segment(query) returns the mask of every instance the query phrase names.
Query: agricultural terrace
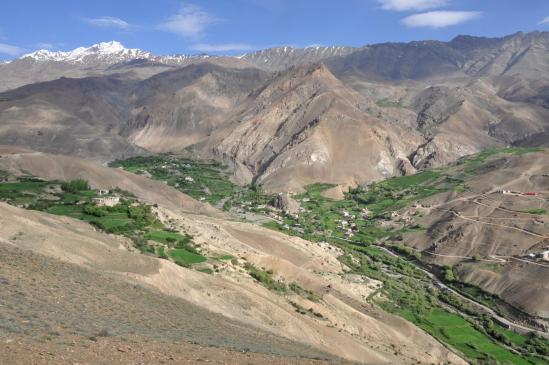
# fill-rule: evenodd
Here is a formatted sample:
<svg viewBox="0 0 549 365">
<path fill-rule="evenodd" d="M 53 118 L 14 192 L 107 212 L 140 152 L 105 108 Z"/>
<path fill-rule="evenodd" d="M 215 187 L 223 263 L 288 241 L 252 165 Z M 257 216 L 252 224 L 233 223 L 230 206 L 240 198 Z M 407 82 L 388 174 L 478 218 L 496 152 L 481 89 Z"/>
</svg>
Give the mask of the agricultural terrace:
<svg viewBox="0 0 549 365">
<path fill-rule="evenodd" d="M 151 206 L 140 202 L 131 194 L 119 189 L 108 191 L 92 189 L 86 180 L 60 181 L 46 181 L 32 177 L 10 177 L 4 172 L 4 182 L 0 183 L 0 201 L 27 209 L 43 211 L 52 214 L 66 216 L 88 222 L 106 233 L 118 234 L 130 239 L 134 246 L 143 253 L 169 259 L 182 266 L 189 266 L 206 261 L 206 257 L 202 256 L 193 245 L 191 236 L 171 231 L 159 221 L 153 211 Z M 100 205 L 97 200 L 106 197 L 116 197 L 117 204 L 111 206 Z"/>
</svg>

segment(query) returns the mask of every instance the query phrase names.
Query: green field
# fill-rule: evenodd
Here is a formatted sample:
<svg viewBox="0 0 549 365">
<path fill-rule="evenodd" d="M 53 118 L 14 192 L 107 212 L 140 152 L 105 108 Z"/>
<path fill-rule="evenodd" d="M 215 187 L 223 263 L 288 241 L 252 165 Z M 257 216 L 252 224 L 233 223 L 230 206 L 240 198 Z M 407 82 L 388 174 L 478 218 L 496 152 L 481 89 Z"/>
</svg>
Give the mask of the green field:
<svg viewBox="0 0 549 365">
<path fill-rule="evenodd" d="M 490 322 L 485 328 L 480 324 L 486 321 L 482 313 L 448 292 L 442 291 L 430 285 L 430 281 L 422 271 L 416 269 L 414 265 L 402 258 L 392 256 L 374 246 L 361 247 L 350 244 L 341 244 L 340 247 L 346 252 L 361 260 L 358 266 L 347 254 L 341 257 L 342 262 L 358 274 L 363 274 L 383 282 L 383 287 L 375 293 L 382 296 L 368 298 L 386 310 L 399 315 L 414 323 L 446 345 L 462 354 L 473 363 L 530 364 L 547 364 L 542 358 L 533 354 L 537 351 L 543 354 L 547 341 L 539 339 L 536 347 L 524 348 L 524 344 L 530 341 L 528 337 L 504 329 Z M 466 313 L 472 318 L 468 321 L 460 315 L 453 313 L 440 304 L 442 302 Z M 522 355 L 517 355 L 505 348 L 503 343 L 520 351 L 527 351 Z M 398 280 L 395 275 L 403 275 Z M 470 320 L 479 323 L 474 325 Z"/>
<path fill-rule="evenodd" d="M 191 238 L 190 236 L 184 236 L 179 233 L 170 231 L 160 230 L 155 230 L 153 231 L 149 231 L 146 235 L 147 238 L 156 241 L 160 243 L 167 243 L 179 241 L 183 241 L 187 243 L 190 242 Z"/>
<path fill-rule="evenodd" d="M 464 354 L 467 358 L 488 361 L 495 360 L 502 364 L 524 364 L 541 363 L 542 359 L 537 359 L 525 356 L 519 356 L 513 353 L 496 343 L 487 336 L 473 327 L 471 324 L 459 316 L 440 309 L 434 309 L 423 321 L 416 321 L 418 326 L 430 333 L 442 342 L 447 344 Z"/>
<path fill-rule="evenodd" d="M 165 155 L 157 156 L 137 157 L 121 161 L 116 161 L 110 164 L 111 167 L 120 167 L 132 172 L 140 174 L 150 174 L 153 179 L 165 181 L 170 185 L 175 187 L 179 190 L 195 198 L 206 201 L 212 204 L 216 204 L 225 199 L 243 190 L 229 180 L 229 175 L 224 166 L 214 161 L 198 161 Z"/>
<path fill-rule="evenodd" d="M 185 249 L 170 249 L 168 252 L 168 256 L 174 260 L 178 264 L 182 266 L 187 266 L 193 264 L 200 263 L 206 261 L 205 257 L 196 253 L 191 252 Z"/>
<path fill-rule="evenodd" d="M 0 183 L 0 200 L 16 205 L 57 215 L 66 216 L 88 222 L 106 232 L 123 235 L 131 239 L 136 247 L 143 252 L 165 258 L 171 257 L 176 263 L 186 266 L 207 260 L 194 249 L 191 236 L 167 230 L 152 212 L 151 206 L 140 203 L 130 194 L 115 188 L 115 192 L 120 198 L 120 203 L 112 207 L 95 205 L 93 198 L 97 197 L 97 192 L 90 189 L 86 181 L 82 180 L 77 180 L 65 182 L 53 181 L 45 181 L 29 177 L 15 179 L 11 182 Z M 170 249 L 167 256 L 164 247 L 166 243 Z"/>
<path fill-rule="evenodd" d="M 470 172 L 477 168 L 486 162 L 490 158 L 499 155 L 521 155 L 533 152 L 539 152 L 545 150 L 540 147 L 505 147 L 503 148 L 494 148 L 485 150 L 477 155 L 464 157 L 458 160 L 457 163 L 466 165 L 466 172 Z"/>
</svg>

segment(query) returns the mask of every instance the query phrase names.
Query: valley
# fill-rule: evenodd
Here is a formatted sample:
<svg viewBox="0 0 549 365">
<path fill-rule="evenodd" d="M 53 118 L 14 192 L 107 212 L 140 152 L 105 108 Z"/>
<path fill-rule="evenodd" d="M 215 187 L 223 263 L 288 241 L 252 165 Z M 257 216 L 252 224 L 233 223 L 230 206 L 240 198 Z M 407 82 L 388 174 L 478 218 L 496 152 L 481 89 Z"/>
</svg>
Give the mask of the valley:
<svg viewBox="0 0 549 365">
<path fill-rule="evenodd" d="M 162 55 L 112 41 L 71 49 L 18 50 L 16 55 L 0 64 L 0 363 L 12 364 L 202 364 L 290 364 L 449 365 L 549 365 L 549 32 L 533 31 L 494 37 L 457 35 L 447 39 L 340 46 L 273 47 L 261 50 L 251 44 L 214 45 L 200 28 L 181 44 L 198 49 L 215 49 L 212 54 Z M 430 17 L 453 12 L 450 2 L 397 2 L 379 0 L 377 11 L 402 13 L 401 24 L 409 28 L 410 9 L 447 9 L 426 12 Z M 98 21 L 105 33 L 114 23 L 120 34 L 174 32 L 167 24 L 143 27 L 116 18 L 80 19 L 88 25 Z M 182 4 L 180 12 L 165 20 L 170 24 L 197 12 L 202 22 L 221 29 L 230 17 L 211 17 L 198 6 Z M 177 27 L 178 37 L 190 29 Z M 241 55 L 230 48 L 243 46 Z"/>
<path fill-rule="evenodd" d="M 414 218 L 421 218 L 426 212 L 409 214 L 410 207 L 427 207 L 424 201 L 439 195 L 458 194 L 453 200 L 428 208 L 436 210 L 455 201 L 472 201 L 477 199 L 459 196 L 473 193 L 468 182 L 486 172 L 487 167 L 503 158 L 512 158 L 546 152 L 538 148 L 512 148 L 488 151 L 446 167 L 425 171 L 409 177 L 395 178 L 372 184 L 362 189 L 350 189 L 343 199 L 335 200 L 322 195 L 334 185 L 317 184 L 307 187 L 305 194 L 293 194 L 289 197 L 299 206 L 291 212 L 278 204 L 281 194 L 268 194 L 253 186 L 237 186 L 230 181 L 226 166 L 210 161 L 197 161 L 172 155 L 160 155 L 113 162 L 112 167 L 120 168 L 161 181 L 202 201 L 217 205 L 239 220 L 247 216 L 240 214 L 246 211 L 270 219 L 264 226 L 320 244 L 327 242 L 342 250 L 338 259 L 354 273 L 378 281 L 382 285 L 368 296 L 368 301 L 389 312 L 397 314 L 416 324 L 443 343 L 465 355 L 470 360 L 544 364 L 548 349 L 541 329 L 541 336 L 531 333 L 543 322 L 528 322 L 528 315 L 496 295 L 490 294 L 479 287 L 463 282 L 459 276 L 459 269 L 448 265 L 438 266 L 429 259 L 434 255 L 444 258 L 460 258 L 470 264 L 505 266 L 510 259 L 523 260 L 518 256 L 457 256 L 438 254 L 429 250 L 422 251 L 408 246 L 406 238 L 427 231 Z M 261 285 L 281 296 L 303 296 L 311 304 L 322 300 L 322 295 L 303 288 L 296 282 L 288 282 L 282 274 L 247 263 L 242 268 Z M 163 249 L 172 251 L 169 241 L 191 236 L 172 223 L 170 228 L 175 233 L 150 233 L 146 237 L 164 244 L 161 251 L 150 246 L 142 252 L 167 259 Z M 177 263 L 206 273 L 215 274 L 225 269 L 219 267 L 223 260 L 236 260 L 235 256 L 228 254 L 208 259 L 209 267 L 173 260 Z M 324 315 L 290 300 L 297 313 L 323 321 Z M 414 261 L 441 277 L 442 282 L 414 265 Z M 535 213 L 524 211 L 524 214 L 544 217 L 539 207 Z M 524 259 L 525 264 L 543 266 L 547 264 Z M 519 333 L 506 329 L 509 323 L 517 329 Z M 519 231 L 527 235 L 535 234 L 528 231 Z M 492 309 L 475 304 L 481 302 Z M 519 210 L 508 211 L 515 215 Z M 541 201 L 543 196 L 535 196 Z M 458 291 L 449 290 L 448 286 Z"/>
</svg>

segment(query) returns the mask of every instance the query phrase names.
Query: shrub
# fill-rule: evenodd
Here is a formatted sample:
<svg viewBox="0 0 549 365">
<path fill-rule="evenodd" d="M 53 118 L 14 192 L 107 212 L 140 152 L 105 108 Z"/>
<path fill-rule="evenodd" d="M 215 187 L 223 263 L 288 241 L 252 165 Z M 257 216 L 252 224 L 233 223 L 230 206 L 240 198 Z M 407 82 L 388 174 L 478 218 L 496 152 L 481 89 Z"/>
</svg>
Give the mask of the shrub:
<svg viewBox="0 0 549 365">
<path fill-rule="evenodd" d="M 271 273 L 262 270 L 257 268 L 253 265 L 248 262 L 245 267 L 253 278 L 269 289 L 275 291 L 284 292 L 288 290 L 285 284 L 277 281 L 273 278 Z"/>
</svg>

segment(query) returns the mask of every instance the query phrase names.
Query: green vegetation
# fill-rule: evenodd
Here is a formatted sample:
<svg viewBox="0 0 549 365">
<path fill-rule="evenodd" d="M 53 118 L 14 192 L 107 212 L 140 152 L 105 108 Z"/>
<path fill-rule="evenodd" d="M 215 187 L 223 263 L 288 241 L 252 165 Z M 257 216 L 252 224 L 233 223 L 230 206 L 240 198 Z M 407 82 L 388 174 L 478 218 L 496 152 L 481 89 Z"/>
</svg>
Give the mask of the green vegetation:
<svg viewBox="0 0 549 365">
<path fill-rule="evenodd" d="M 453 282 L 457 279 L 456 278 L 453 268 L 450 266 L 444 266 L 442 270 L 443 277 L 446 282 Z"/>
<path fill-rule="evenodd" d="M 376 105 L 380 107 L 402 107 L 402 105 L 400 101 L 393 101 L 386 98 L 376 101 Z"/>
<path fill-rule="evenodd" d="M 168 259 L 168 257 L 165 253 L 165 249 L 164 246 L 159 246 L 156 248 L 157 252 L 156 252 L 158 257 L 164 259 Z"/>
<path fill-rule="evenodd" d="M 256 267 L 250 263 L 246 263 L 245 268 L 249 273 L 252 278 L 253 278 L 267 288 L 267 289 L 279 292 L 285 292 L 288 290 L 287 285 L 283 283 L 276 280 L 271 276 L 273 275 L 272 271 L 265 271 Z"/>
<path fill-rule="evenodd" d="M 165 181 L 170 185 L 195 198 L 215 204 L 241 190 L 241 188 L 231 182 L 225 167 L 217 162 L 211 161 L 197 161 L 165 155 L 155 156 L 137 157 L 122 161 L 116 161 L 110 164 L 111 167 L 120 167 L 132 172 L 145 175 L 150 175 L 153 179 Z"/>
<path fill-rule="evenodd" d="M 66 192 L 71 193 L 76 193 L 74 194 L 84 191 L 89 191 L 90 187 L 87 181 L 82 179 L 76 179 L 78 180 L 74 180 L 61 183 L 61 189 Z"/>
<path fill-rule="evenodd" d="M 303 288 L 297 283 L 293 282 L 289 285 L 289 289 L 293 292 L 311 301 L 318 301 L 322 298 L 314 292 Z"/>
<path fill-rule="evenodd" d="M 520 356 L 506 349 L 502 344 L 506 344 L 480 323 L 486 323 L 486 317 L 479 309 L 449 292 L 434 287 L 428 277 L 407 260 L 392 256 L 380 249 L 372 246 L 363 247 L 348 243 L 338 245 L 347 253 L 339 259 L 355 272 L 382 281 L 383 285 L 370 299 L 386 310 L 399 315 L 416 324 L 442 342 L 464 354 L 471 362 L 481 364 L 490 363 L 537 364 L 547 363 L 534 353 L 543 354 L 543 346 L 531 347 L 527 352 L 520 347 L 527 341 L 528 337 L 512 332 L 514 339 L 508 343 L 516 350 L 524 353 Z M 442 302 L 468 315 L 463 317 L 448 310 Z M 548 342 L 541 340 L 545 347 Z M 351 256 L 359 260 L 352 260 Z M 505 329 L 498 327 L 500 331 Z"/>
<path fill-rule="evenodd" d="M 137 157 L 121 161 L 112 162 L 109 166 L 121 168 L 131 172 L 151 177 L 156 180 L 164 181 L 169 185 L 194 198 L 220 207 L 226 210 L 235 209 L 264 214 L 265 210 L 261 206 L 271 202 L 275 196 L 262 193 L 260 186 L 254 185 L 241 187 L 230 181 L 227 167 L 215 161 L 199 161 L 171 155 L 158 155 L 156 156 Z"/>
<path fill-rule="evenodd" d="M 539 152 L 545 150 L 540 147 L 506 147 L 502 148 L 496 148 L 488 149 L 476 155 L 463 157 L 458 160 L 457 164 L 466 164 L 466 172 L 470 172 L 487 162 L 489 158 L 494 156 L 507 154 L 510 155 L 521 155 L 533 152 Z"/>
<path fill-rule="evenodd" d="M 534 214 L 538 215 L 542 215 L 547 214 L 547 211 L 545 209 L 539 208 L 535 208 L 537 209 L 531 209 L 526 211 L 526 213 Z"/>
<path fill-rule="evenodd" d="M 200 268 L 198 269 L 197 270 L 197 271 L 208 274 L 213 274 L 214 271 L 210 268 Z"/>
<path fill-rule="evenodd" d="M 334 185 L 317 183 L 306 187 L 304 193 L 292 196 L 300 203 L 301 208 L 298 214 L 287 214 L 263 205 L 272 201 L 273 197 L 263 193 L 258 186 L 236 187 L 228 188 L 206 201 L 223 203 L 225 209 L 233 211 L 240 209 L 265 215 L 275 213 L 276 220 L 266 223 L 267 227 L 313 241 L 327 241 L 341 248 L 344 253 L 339 259 L 356 274 L 367 276 L 382 282 L 383 286 L 370 296 L 369 300 L 390 312 L 403 317 L 419 326 L 443 343 L 459 352 L 474 364 L 510 363 L 517 364 L 547 364 L 541 356 L 547 356 L 549 341 L 533 336 L 524 336 L 505 329 L 493 323 L 482 309 L 444 289 L 435 286 L 427 274 L 414 265 L 412 261 L 421 259 L 421 255 L 402 244 L 404 234 L 413 231 L 422 231 L 422 227 L 401 216 L 398 211 L 423 199 L 442 192 L 463 192 L 468 190 L 466 180 L 496 163 L 500 155 L 529 153 L 541 150 L 536 148 L 490 149 L 478 155 L 461 159 L 455 164 L 446 167 L 424 171 L 410 176 L 392 178 L 348 191 L 343 200 L 337 201 L 323 197 L 321 193 Z M 212 192 L 205 171 L 191 176 L 196 181 L 201 181 L 202 190 L 196 195 L 182 185 L 176 186 L 174 176 L 182 177 L 179 171 L 184 160 L 184 169 L 194 168 L 198 171 L 211 167 L 210 163 L 186 160 L 162 155 L 156 164 L 151 160 L 141 164 L 121 162 L 117 164 L 131 171 L 145 170 L 155 178 L 166 181 L 178 189 L 196 197 L 203 197 L 206 190 Z M 302 288 L 296 283 L 286 284 L 275 279 L 272 273 L 248 263 L 245 267 L 252 277 L 267 288 L 282 294 L 295 294 L 310 300 L 321 300 L 315 294 Z M 460 283 L 456 270 L 450 266 L 441 268 L 441 274 L 448 283 L 462 292 L 491 307 L 496 307 L 499 299 L 477 288 Z M 171 172 L 161 175 L 154 168 L 168 162 L 179 166 L 171 166 Z M 395 256 L 374 245 L 382 243 L 404 256 Z M 219 165 L 215 177 L 229 180 L 225 170 Z M 290 302 L 299 313 L 313 315 L 309 310 Z M 500 269 L 497 263 L 485 268 L 495 271 Z M 476 259 L 479 265 L 491 265 Z"/>
<path fill-rule="evenodd" d="M 448 344 L 462 353 L 468 358 L 476 360 L 481 363 L 492 362 L 519 364 L 529 364 L 537 362 L 541 364 L 541 360 L 516 355 L 495 342 L 460 316 L 448 312 L 440 309 L 435 309 L 422 321 L 417 323 L 420 327 L 433 335 L 442 342 Z"/>
<path fill-rule="evenodd" d="M 192 240 L 192 236 L 188 235 L 182 235 L 179 233 L 167 230 L 153 230 L 155 231 L 150 231 L 145 235 L 148 239 L 167 244 L 169 243 L 180 242 L 188 243 Z"/>
<path fill-rule="evenodd" d="M 320 313 L 314 311 L 313 308 L 306 309 L 302 306 L 295 302 L 291 301 L 289 301 L 290 305 L 292 305 L 297 313 L 304 315 L 309 315 L 314 317 L 318 319 L 324 319 L 324 316 Z"/>
<path fill-rule="evenodd" d="M 176 263 L 182 266 L 188 266 L 191 264 L 200 263 L 206 261 L 205 257 L 196 253 L 180 248 L 182 249 L 170 249 L 168 253 L 169 257 L 173 259 Z"/>
<path fill-rule="evenodd" d="M 329 184 L 313 184 L 306 187 L 306 193 L 294 196 L 304 210 L 296 216 L 286 215 L 278 222 L 267 222 L 266 227 L 302 237 L 309 240 L 316 241 L 326 240 L 326 236 L 338 239 L 349 239 L 356 242 L 371 243 L 384 239 L 398 240 L 406 232 L 423 229 L 418 226 L 398 222 L 398 216 L 392 216 L 394 212 L 418 200 L 441 192 L 453 190 L 462 192 L 465 188 L 463 180 L 458 179 L 444 173 L 440 170 L 431 170 L 409 176 L 393 178 L 380 182 L 371 184 L 367 187 L 359 187 L 346 193 L 344 200 L 338 201 L 323 197 L 320 193 L 334 186 Z M 394 221 L 393 228 L 382 228 L 377 222 L 381 220 L 388 222 Z"/>
<path fill-rule="evenodd" d="M 66 182 L 54 181 L 46 181 L 30 177 L 13 177 L 10 182 L 0 183 L 0 200 L 10 204 L 59 215 L 66 216 L 85 221 L 108 233 L 119 234 L 131 239 L 136 247 L 142 252 L 166 259 L 170 258 L 180 265 L 187 266 L 207 260 L 192 246 L 192 236 L 168 230 L 157 218 L 150 205 L 138 202 L 134 196 L 119 189 L 113 190 L 109 195 L 119 196 L 119 202 L 113 206 L 104 206 L 98 205 L 95 199 L 99 196 L 97 191 L 91 190 L 87 180 L 74 180 Z M 169 248 L 166 253 L 165 244 Z"/>
</svg>

